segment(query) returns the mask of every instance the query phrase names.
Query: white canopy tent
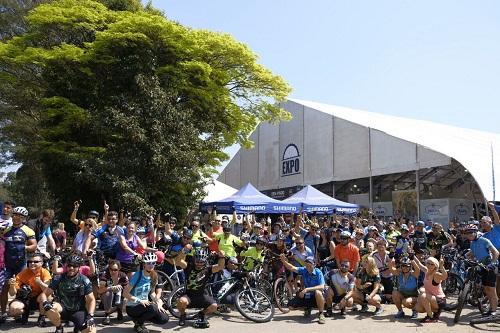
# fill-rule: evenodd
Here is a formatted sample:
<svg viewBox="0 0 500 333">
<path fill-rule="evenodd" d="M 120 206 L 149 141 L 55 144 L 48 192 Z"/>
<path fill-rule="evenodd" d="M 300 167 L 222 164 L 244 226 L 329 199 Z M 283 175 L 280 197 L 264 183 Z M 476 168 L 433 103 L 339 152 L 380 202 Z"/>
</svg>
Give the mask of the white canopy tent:
<svg viewBox="0 0 500 333">
<path fill-rule="evenodd" d="M 238 191 L 238 190 L 219 181 L 215 180 L 214 179 L 213 183 L 209 184 L 204 187 L 204 191 L 207 193 L 206 197 L 201 202 L 214 202 L 228 197 L 232 195 Z"/>
</svg>

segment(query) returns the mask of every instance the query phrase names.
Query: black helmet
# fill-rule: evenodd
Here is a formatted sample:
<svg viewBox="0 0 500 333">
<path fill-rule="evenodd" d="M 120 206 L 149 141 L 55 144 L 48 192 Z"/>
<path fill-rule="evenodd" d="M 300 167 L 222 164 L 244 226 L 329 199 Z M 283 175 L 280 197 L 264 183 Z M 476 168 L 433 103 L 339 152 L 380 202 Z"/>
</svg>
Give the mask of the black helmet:
<svg viewBox="0 0 500 333">
<path fill-rule="evenodd" d="M 209 256 L 208 251 L 204 248 L 198 248 L 195 250 L 194 257 L 195 261 L 198 262 L 203 262 L 203 263 L 207 262 Z"/>
<path fill-rule="evenodd" d="M 260 236 L 258 237 L 256 237 L 255 241 L 256 245 L 266 245 L 267 243 L 266 239 L 264 237 Z"/>
<path fill-rule="evenodd" d="M 74 266 L 75 267 L 79 267 L 83 265 L 83 259 L 80 255 L 76 254 L 72 254 L 67 258 L 66 263 L 68 265 Z"/>
</svg>

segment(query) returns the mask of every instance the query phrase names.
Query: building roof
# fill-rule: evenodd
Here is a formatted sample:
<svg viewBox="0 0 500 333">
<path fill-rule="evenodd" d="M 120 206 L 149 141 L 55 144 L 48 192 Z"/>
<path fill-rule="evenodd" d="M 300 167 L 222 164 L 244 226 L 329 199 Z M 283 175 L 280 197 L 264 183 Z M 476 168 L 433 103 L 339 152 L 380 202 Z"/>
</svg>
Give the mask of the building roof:
<svg viewBox="0 0 500 333">
<path fill-rule="evenodd" d="M 374 129 L 404 140 L 415 143 L 455 159 L 468 170 L 477 182 L 487 200 L 496 200 L 496 189 L 500 189 L 500 135 L 493 133 L 441 124 L 429 121 L 412 119 L 370 112 L 343 107 L 296 99 L 289 100 L 313 109 L 348 121 L 369 128 Z"/>
</svg>

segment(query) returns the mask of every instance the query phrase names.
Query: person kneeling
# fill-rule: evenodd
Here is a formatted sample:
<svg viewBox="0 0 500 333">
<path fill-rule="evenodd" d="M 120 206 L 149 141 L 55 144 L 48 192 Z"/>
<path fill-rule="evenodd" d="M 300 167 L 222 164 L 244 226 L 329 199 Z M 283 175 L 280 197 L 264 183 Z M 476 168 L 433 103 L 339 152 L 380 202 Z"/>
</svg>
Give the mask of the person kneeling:
<svg viewBox="0 0 500 333">
<path fill-rule="evenodd" d="M 56 327 L 55 333 L 63 333 L 63 328 L 60 320 L 68 320 L 74 322 L 74 330 L 84 333 L 95 333 L 96 329 L 94 320 L 95 302 L 91 283 L 89 279 L 79 273 L 79 268 L 83 263 L 83 259 L 78 255 L 71 255 L 67 260 L 67 272 L 52 281 L 40 296 L 40 301 L 42 302 L 46 315 Z M 58 297 L 60 302 L 53 302 L 48 301 L 48 297 L 55 293 Z"/>
<path fill-rule="evenodd" d="M 343 318 L 345 314 L 345 310 L 346 306 L 353 307 L 353 299 L 352 297 L 355 284 L 355 276 L 349 272 L 350 264 L 349 260 L 343 260 L 340 265 L 340 269 L 332 269 L 327 275 L 329 287 L 327 293 L 326 303 L 327 307 L 326 313 L 328 317 L 332 316 L 332 304 L 337 304 L 340 311 L 340 314 Z"/>
<path fill-rule="evenodd" d="M 185 253 L 180 255 L 184 257 L 180 261 L 179 266 L 185 270 L 186 274 L 186 287 L 185 294 L 177 301 L 177 308 L 180 314 L 179 326 L 184 326 L 186 323 L 186 310 L 188 307 L 193 308 L 199 308 L 203 309 L 198 314 L 198 321 L 193 325 L 197 328 L 209 328 L 209 324 L 205 316 L 217 310 L 217 304 L 213 297 L 208 294 L 206 290 L 206 285 L 210 282 L 212 275 L 224 269 L 225 265 L 224 252 L 219 250 L 218 255 L 218 261 L 217 265 L 207 266 L 209 255 L 207 250 L 203 248 L 197 248 L 194 255 L 189 257 L 191 258 L 187 263 L 185 260 Z"/>
<path fill-rule="evenodd" d="M 9 280 L 9 296 L 15 296 L 15 299 L 10 303 L 9 310 L 9 315 L 17 318 L 16 322 L 23 324 L 28 323 L 29 314 L 31 310 L 40 310 L 40 315 L 38 319 L 38 324 L 41 328 L 46 326 L 44 311 L 40 301 L 40 295 L 50 282 L 51 278 L 49 271 L 42 267 L 43 263 L 43 254 L 37 252 L 30 255 L 27 261 L 29 267 L 20 272 L 16 277 Z"/>
<path fill-rule="evenodd" d="M 280 258 L 286 269 L 302 276 L 305 288 L 298 292 L 296 296 L 289 302 L 289 307 L 293 309 L 296 308 L 305 308 L 305 316 L 309 316 L 312 308 L 317 307 L 319 312 L 318 317 L 318 324 L 325 324 L 325 317 L 323 313 L 325 302 L 325 281 L 322 272 L 317 268 L 315 268 L 315 261 L 313 257 L 307 257 L 305 260 L 305 267 L 297 267 L 288 262 L 285 255 L 281 253 Z"/>
<path fill-rule="evenodd" d="M 143 268 L 133 274 L 128 285 L 125 287 L 124 296 L 128 301 L 126 307 L 126 312 L 132 319 L 134 323 L 134 330 L 138 333 L 147 333 L 150 331 L 143 326 L 147 320 L 155 324 L 160 325 L 166 324 L 169 319 L 167 312 L 163 307 L 163 302 L 161 298 L 162 292 L 161 282 L 158 274 L 153 270 L 158 260 L 156 253 L 145 253 L 142 259 Z"/>
</svg>

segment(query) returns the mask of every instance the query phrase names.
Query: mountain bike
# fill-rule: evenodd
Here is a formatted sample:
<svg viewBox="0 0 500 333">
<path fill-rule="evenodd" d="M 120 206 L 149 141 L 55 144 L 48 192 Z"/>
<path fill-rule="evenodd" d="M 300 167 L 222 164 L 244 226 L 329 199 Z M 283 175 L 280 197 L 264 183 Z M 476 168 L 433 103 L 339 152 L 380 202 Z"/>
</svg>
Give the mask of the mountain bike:
<svg viewBox="0 0 500 333">
<path fill-rule="evenodd" d="M 234 304 L 242 316 L 254 322 L 261 323 L 271 321 L 274 315 L 274 307 L 270 298 L 261 290 L 251 287 L 246 273 L 234 272 L 232 277 L 207 284 L 205 291 L 213 297 L 219 305 L 224 304 Z M 173 291 L 168 298 L 167 303 L 167 307 L 169 311 L 174 317 L 179 318 L 180 314 L 177 309 L 177 303 L 178 299 L 186 294 L 185 284 Z M 188 308 L 186 312 L 186 318 L 191 320 L 195 318 L 200 309 Z M 213 295 L 212 290 L 218 290 L 217 294 Z"/>
</svg>

